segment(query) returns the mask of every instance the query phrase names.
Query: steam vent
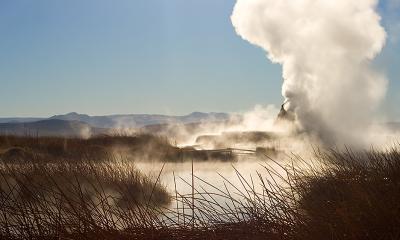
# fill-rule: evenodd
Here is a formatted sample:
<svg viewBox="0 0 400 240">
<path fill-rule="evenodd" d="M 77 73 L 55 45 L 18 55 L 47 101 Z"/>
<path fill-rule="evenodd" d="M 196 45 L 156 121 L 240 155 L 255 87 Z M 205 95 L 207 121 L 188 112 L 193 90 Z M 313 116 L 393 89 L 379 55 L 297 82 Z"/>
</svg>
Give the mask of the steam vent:
<svg viewBox="0 0 400 240">
<path fill-rule="evenodd" d="M 293 122 L 295 120 L 295 116 L 293 112 L 285 109 L 285 105 L 289 102 L 282 103 L 280 111 L 277 117 L 276 122 L 285 122 L 283 121 Z"/>
</svg>

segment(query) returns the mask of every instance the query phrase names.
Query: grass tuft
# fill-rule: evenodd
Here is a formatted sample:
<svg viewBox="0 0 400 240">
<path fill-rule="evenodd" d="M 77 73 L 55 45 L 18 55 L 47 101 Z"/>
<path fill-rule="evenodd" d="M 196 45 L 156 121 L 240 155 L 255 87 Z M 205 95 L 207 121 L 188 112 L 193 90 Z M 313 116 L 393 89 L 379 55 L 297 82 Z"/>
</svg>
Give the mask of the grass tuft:
<svg viewBox="0 0 400 240">
<path fill-rule="evenodd" d="M 92 160 L 96 151 L 91 155 L 84 151 L 73 152 L 73 149 L 85 149 L 89 146 L 106 146 L 124 143 L 134 148 L 133 140 L 122 136 L 112 139 L 106 137 L 84 140 L 64 140 L 64 147 L 60 148 L 61 140 L 52 138 L 33 140 L 0 136 L 1 159 L 0 170 L 0 238 L 5 239 L 231 239 L 286 239 L 290 240 L 351 239 L 400 239 L 400 151 L 396 148 L 385 151 L 371 151 L 360 152 L 329 150 L 316 150 L 312 159 L 304 159 L 296 155 L 288 162 L 277 161 L 268 157 L 255 178 L 247 178 L 240 173 L 240 169 L 235 169 L 240 186 L 221 176 L 224 187 L 218 188 L 206 180 L 194 176 L 196 185 L 183 181 L 193 188 L 193 194 L 167 193 L 159 179 L 150 179 L 139 172 L 132 162 L 106 158 L 101 161 Z M 76 155 L 75 161 L 61 161 L 61 157 L 56 161 L 49 161 L 49 156 L 65 155 Z M 24 161 L 10 161 L 15 156 L 21 157 Z"/>
</svg>

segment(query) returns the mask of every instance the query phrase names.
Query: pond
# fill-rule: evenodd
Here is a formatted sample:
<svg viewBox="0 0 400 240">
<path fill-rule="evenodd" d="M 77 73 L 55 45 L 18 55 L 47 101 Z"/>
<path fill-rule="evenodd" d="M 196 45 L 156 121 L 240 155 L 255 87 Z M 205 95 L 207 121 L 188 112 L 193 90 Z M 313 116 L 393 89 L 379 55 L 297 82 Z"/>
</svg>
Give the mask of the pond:
<svg viewBox="0 0 400 240">
<path fill-rule="evenodd" d="M 194 176 L 192 180 L 192 162 L 190 161 L 176 163 L 166 162 L 136 162 L 136 166 L 145 174 L 157 179 L 164 185 L 173 198 L 168 208 L 175 214 L 185 214 L 190 217 L 192 213 L 193 203 L 197 215 L 199 211 L 211 208 L 214 211 L 225 211 L 228 209 L 238 208 L 242 204 L 247 205 L 249 200 L 265 195 L 265 187 L 268 181 L 278 184 L 284 184 L 284 180 L 280 177 L 286 178 L 286 171 L 281 166 L 289 162 L 282 157 L 276 160 L 254 154 L 239 156 L 236 162 L 223 162 L 219 161 L 193 162 L 193 170 Z M 192 191 L 194 192 L 194 201 L 192 198 Z M 192 190 L 192 181 L 194 188 Z M 206 214 L 210 214 L 209 210 Z"/>
</svg>

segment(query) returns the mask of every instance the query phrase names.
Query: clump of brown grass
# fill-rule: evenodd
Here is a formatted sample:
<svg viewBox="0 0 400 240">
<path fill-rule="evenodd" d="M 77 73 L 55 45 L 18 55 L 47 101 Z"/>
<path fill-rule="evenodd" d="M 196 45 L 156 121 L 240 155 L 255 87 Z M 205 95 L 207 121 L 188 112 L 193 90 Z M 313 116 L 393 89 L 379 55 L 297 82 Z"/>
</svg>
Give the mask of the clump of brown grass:
<svg viewBox="0 0 400 240">
<path fill-rule="evenodd" d="M 332 239 L 400 239 L 400 152 L 394 148 L 385 152 L 380 152 L 372 150 L 367 152 L 353 152 L 349 151 L 343 152 L 331 151 L 317 154 L 321 167 L 314 175 L 305 176 L 298 180 L 294 189 L 299 196 L 296 208 L 305 214 L 299 215 L 296 227 L 296 235 L 306 239 L 320 239 L 328 237 Z"/>
<path fill-rule="evenodd" d="M 27 239 L 49 237 L 54 238 L 72 236 L 80 238 L 89 233 L 112 231 L 116 232 L 134 226 L 149 227 L 155 225 L 159 209 L 170 202 L 170 198 L 164 187 L 157 181 L 150 179 L 139 172 L 131 164 L 112 161 L 102 163 L 86 161 L 78 163 L 47 163 L 17 164 L 1 163 L 0 168 L 0 238 L 8 238 Z"/>
<path fill-rule="evenodd" d="M 258 177 L 261 183 L 261 190 L 257 191 L 252 178 L 247 179 L 236 170 L 237 176 L 240 180 L 242 186 L 235 186 L 226 179 L 221 179 L 226 182 L 224 190 L 214 187 L 214 192 L 195 189 L 196 194 L 183 196 L 177 194 L 177 198 L 181 206 L 175 217 L 180 220 L 175 227 L 179 229 L 191 229 L 195 221 L 194 233 L 190 239 L 201 239 L 201 237 L 212 239 L 291 239 L 310 240 L 317 239 L 400 239 L 400 152 L 396 149 L 391 149 L 387 151 L 373 151 L 359 152 L 330 150 L 326 151 L 319 150 L 315 152 L 315 158 L 306 160 L 295 155 L 290 163 L 283 166 L 280 162 L 270 159 L 265 164 L 263 173 L 258 173 Z M 195 214 L 191 214 L 192 198 L 196 201 L 194 210 Z M 197 178 L 198 183 L 209 184 L 204 180 Z M 279 165 L 278 169 L 271 164 Z M 186 208 L 186 214 L 181 210 Z"/>
<path fill-rule="evenodd" d="M 2 163 L 0 170 L 1 181 L 0 204 L 0 237 L 23 239 L 29 238 L 108 239 L 284 239 L 292 240 L 335 239 L 400 239 L 400 153 L 396 148 L 385 151 L 373 151 L 360 152 L 328 150 L 316 150 L 314 159 L 303 159 L 296 155 L 286 164 L 267 157 L 265 162 L 257 173 L 257 184 L 252 177 L 247 178 L 235 169 L 241 187 L 221 176 L 224 188 L 218 188 L 210 183 L 193 175 L 196 185 L 186 182 L 193 190 L 193 194 L 184 195 L 176 192 L 171 196 L 167 195 L 157 179 L 150 181 L 128 166 L 113 161 L 103 162 L 81 161 L 73 163 L 57 163 L 45 162 L 40 164 Z M 176 208 L 162 207 L 170 197 Z M 209 190 L 205 190 L 201 185 L 207 185 Z"/>
<path fill-rule="evenodd" d="M 178 148 L 172 146 L 166 138 L 147 134 L 132 135 L 134 136 L 124 135 L 101 135 L 86 139 L 78 138 L 50 137 L 14 136 L 0 136 L 0 156 L 4 161 L 15 162 L 65 162 L 63 161 L 76 162 L 84 161 L 87 159 L 94 161 L 100 161 L 107 160 L 115 155 L 124 155 L 125 158 L 128 157 L 139 159 L 162 159 L 167 153 L 177 151 Z"/>
</svg>

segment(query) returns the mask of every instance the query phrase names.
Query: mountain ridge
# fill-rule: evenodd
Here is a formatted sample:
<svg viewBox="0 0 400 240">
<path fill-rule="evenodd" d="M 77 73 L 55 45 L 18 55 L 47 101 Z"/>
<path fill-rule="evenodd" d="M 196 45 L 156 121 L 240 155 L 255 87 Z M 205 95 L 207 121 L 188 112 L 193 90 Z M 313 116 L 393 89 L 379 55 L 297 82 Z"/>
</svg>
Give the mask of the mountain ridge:
<svg viewBox="0 0 400 240">
<path fill-rule="evenodd" d="M 89 137 L 95 134 L 106 133 L 106 129 L 95 128 L 84 122 L 76 121 L 70 121 L 54 119 L 46 119 L 33 122 L 28 122 L 22 123 L 18 122 L 10 123 L 0 123 L 0 134 L 8 135 L 29 136 L 53 136 L 76 137 Z"/>
<path fill-rule="evenodd" d="M 185 124 L 206 122 L 215 121 L 223 121 L 229 119 L 230 115 L 226 113 L 218 113 L 212 112 L 210 113 L 196 112 L 181 116 L 173 116 L 157 114 L 122 114 L 98 116 L 92 116 L 75 112 L 71 112 L 63 115 L 55 115 L 48 118 L 0 118 L 0 134 L 23 135 L 58 136 L 89 136 L 95 134 L 108 133 L 114 129 L 122 129 L 126 128 L 133 129 L 140 129 L 148 126 L 152 126 L 174 124 Z"/>
</svg>

